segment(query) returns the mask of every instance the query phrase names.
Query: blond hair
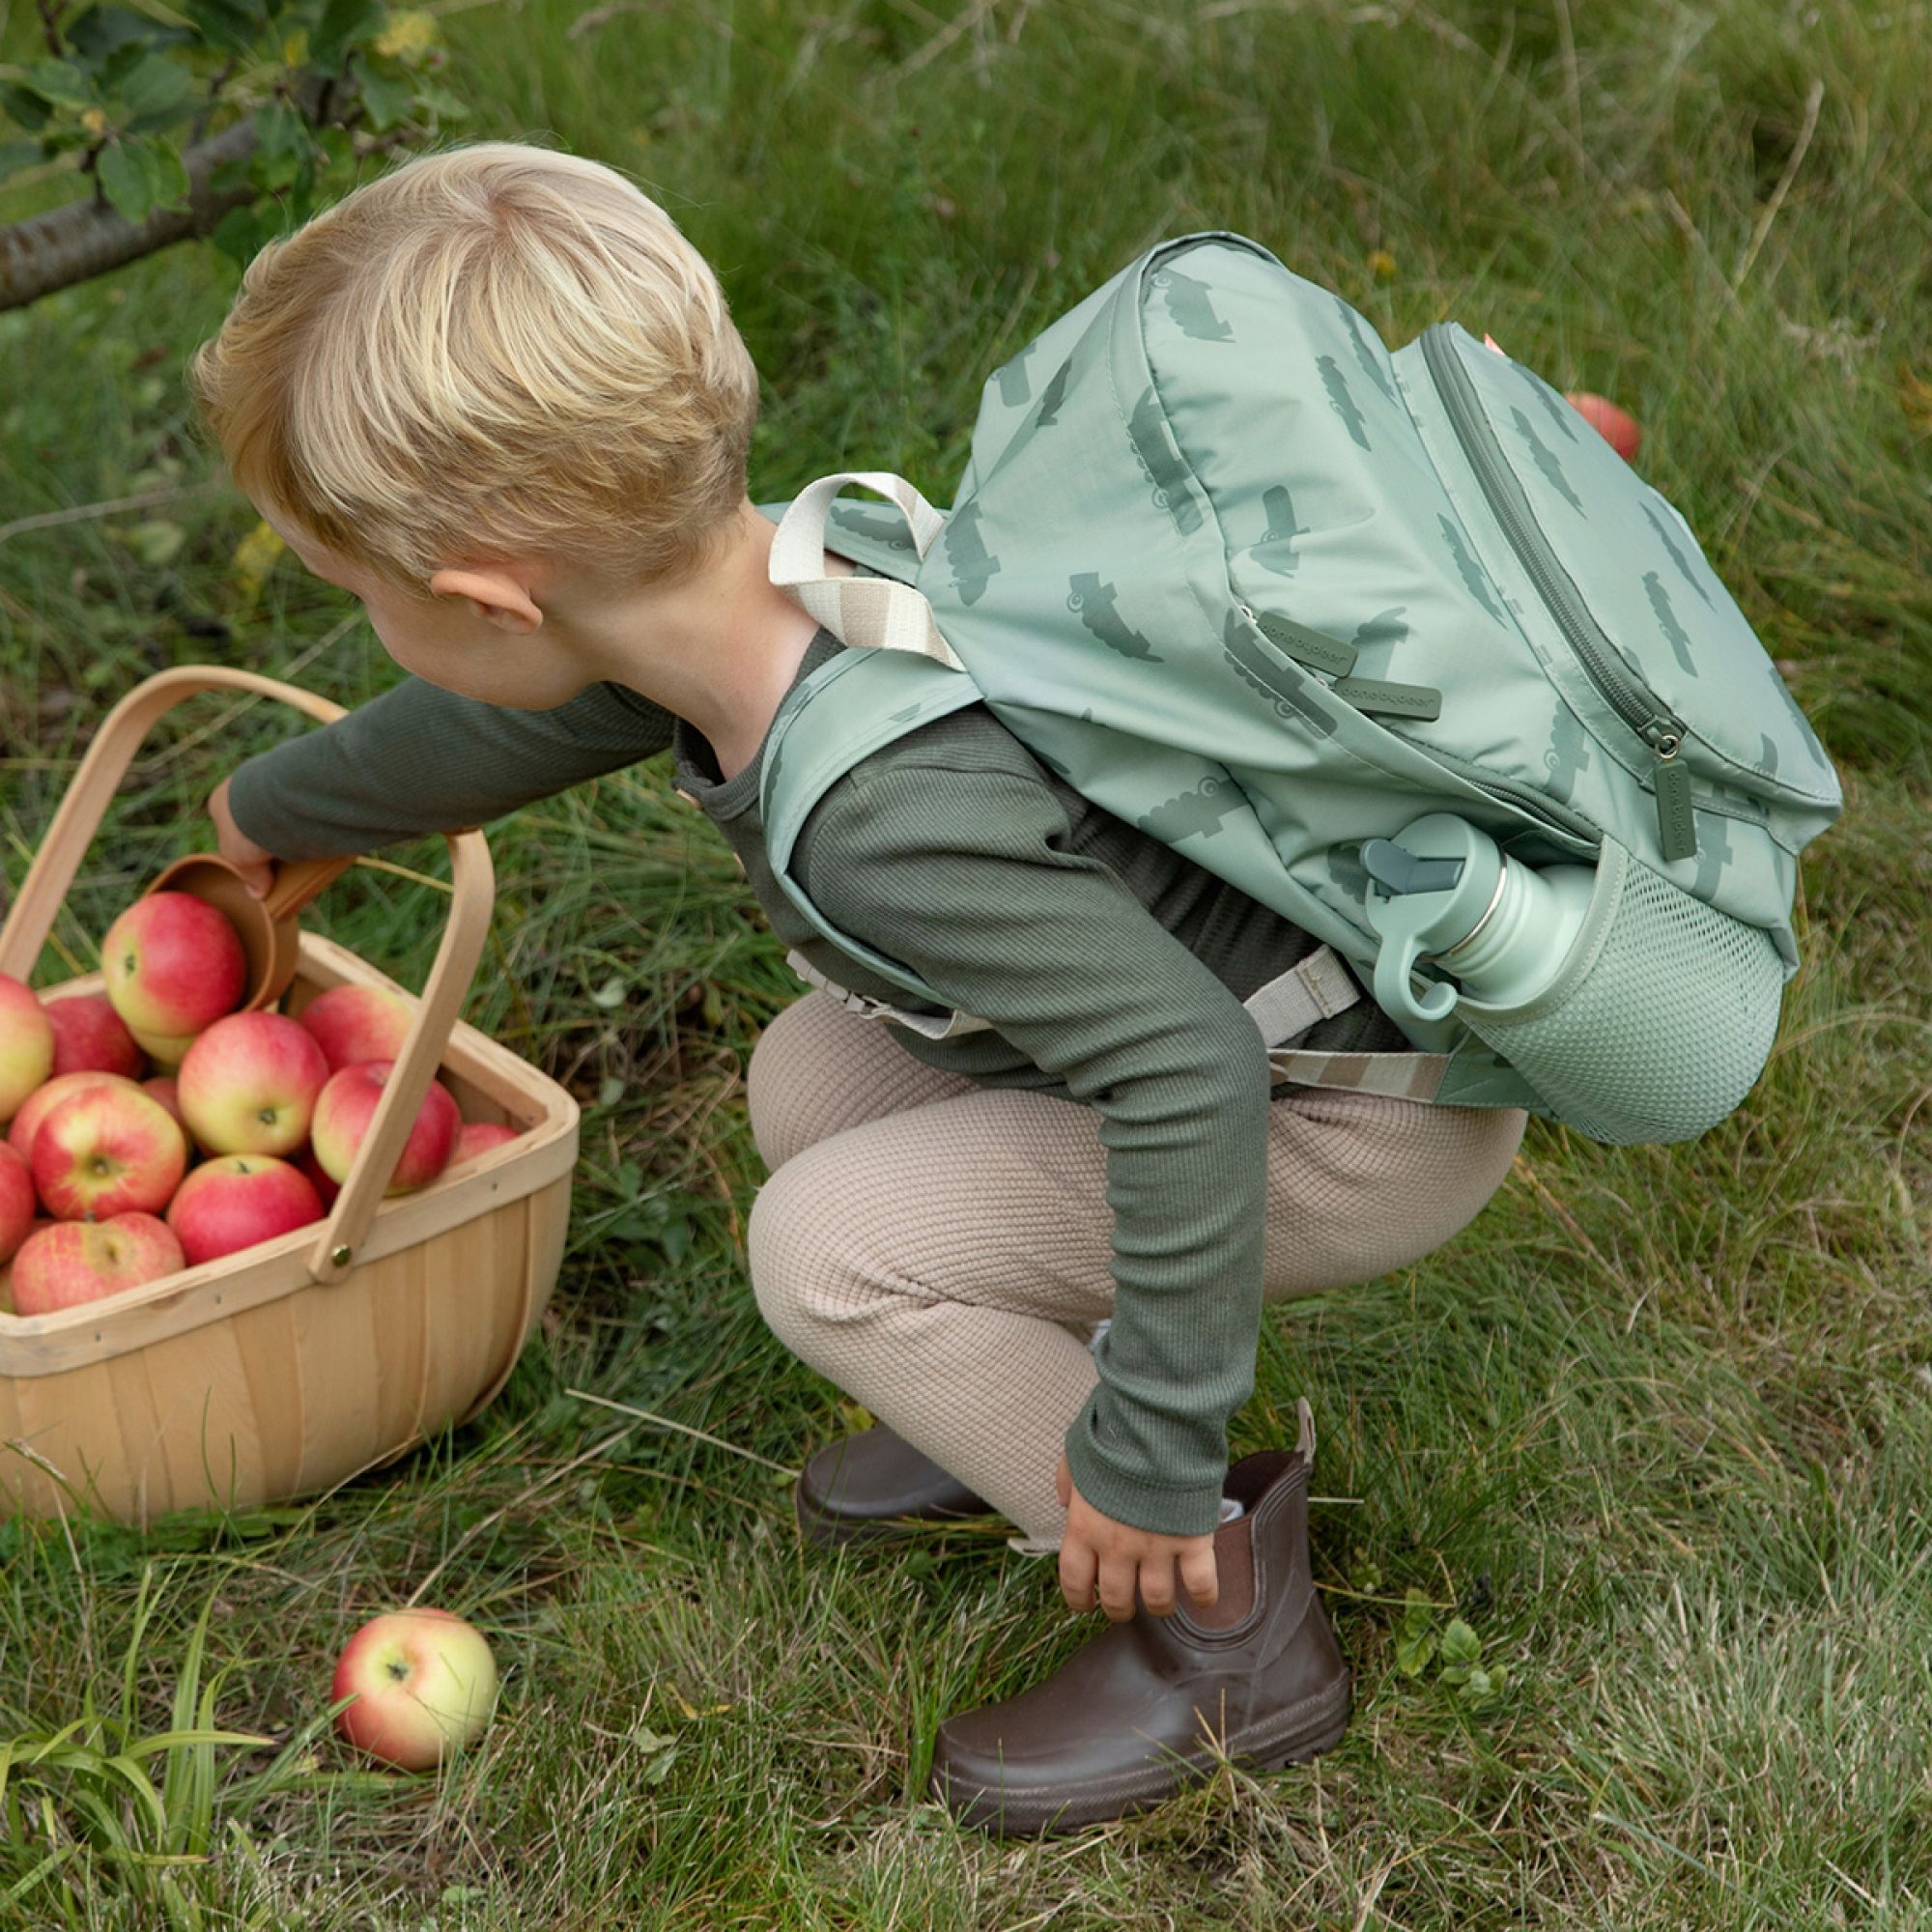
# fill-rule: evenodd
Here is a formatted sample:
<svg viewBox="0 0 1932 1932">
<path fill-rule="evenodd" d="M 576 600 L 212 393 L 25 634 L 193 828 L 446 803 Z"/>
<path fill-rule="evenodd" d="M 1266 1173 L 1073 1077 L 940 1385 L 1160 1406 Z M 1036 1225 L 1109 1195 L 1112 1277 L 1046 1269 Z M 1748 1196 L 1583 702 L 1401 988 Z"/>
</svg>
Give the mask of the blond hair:
<svg viewBox="0 0 1932 1932">
<path fill-rule="evenodd" d="M 619 584 L 676 580 L 704 562 L 745 497 L 747 451 L 756 410 L 756 376 L 712 270 L 665 212 L 616 171 L 585 158 L 518 143 L 490 140 L 420 155 L 364 185 L 253 258 L 220 333 L 196 351 L 186 375 L 190 395 L 242 492 L 328 550 L 419 598 L 438 567 L 532 556 L 559 560 Z"/>
</svg>

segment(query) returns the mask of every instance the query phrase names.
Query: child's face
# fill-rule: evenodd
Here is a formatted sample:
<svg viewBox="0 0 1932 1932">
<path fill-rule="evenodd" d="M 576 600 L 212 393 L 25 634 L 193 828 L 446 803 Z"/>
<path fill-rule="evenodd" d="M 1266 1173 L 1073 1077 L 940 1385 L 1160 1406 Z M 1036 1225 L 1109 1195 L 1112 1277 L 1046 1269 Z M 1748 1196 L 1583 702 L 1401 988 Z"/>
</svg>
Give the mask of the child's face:
<svg viewBox="0 0 1932 1932">
<path fill-rule="evenodd" d="M 408 599 L 381 581 L 264 513 L 264 518 L 312 575 L 348 590 L 363 603 L 370 622 L 385 651 L 408 671 L 444 689 L 481 701 L 522 709 L 550 709 L 577 696 L 587 680 L 536 635 L 543 615 L 506 577 L 500 582 L 497 572 L 441 571 L 430 582 L 437 594 L 428 600 Z"/>
</svg>

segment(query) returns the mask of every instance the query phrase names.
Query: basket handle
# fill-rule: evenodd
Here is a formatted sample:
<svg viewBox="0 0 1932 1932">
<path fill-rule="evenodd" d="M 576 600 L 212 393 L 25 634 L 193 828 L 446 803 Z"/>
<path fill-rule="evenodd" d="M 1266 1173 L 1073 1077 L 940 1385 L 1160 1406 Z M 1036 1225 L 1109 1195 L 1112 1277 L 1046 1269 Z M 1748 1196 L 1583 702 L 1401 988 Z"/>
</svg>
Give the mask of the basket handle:
<svg viewBox="0 0 1932 1932">
<path fill-rule="evenodd" d="M 469 991 L 488 931 L 494 900 L 494 867 L 481 832 L 445 833 L 450 851 L 453 893 L 448 921 L 411 1025 L 356 1158 L 307 1259 L 308 1274 L 318 1283 L 337 1283 L 348 1274 L 372 1222 Z M 200 693 L 226 688 L 277 698 L 326 724 L 346 714 L 343 707 L 300 688 L 255 672 L 219 666 L 191 666 L 163 670 L 133 688 L 108 712 L 63 800 L 0 932 L 0 971 L 27 982 L 59 909 L 121 779 L 152 724 L 172 707 Z"/>
</svg>

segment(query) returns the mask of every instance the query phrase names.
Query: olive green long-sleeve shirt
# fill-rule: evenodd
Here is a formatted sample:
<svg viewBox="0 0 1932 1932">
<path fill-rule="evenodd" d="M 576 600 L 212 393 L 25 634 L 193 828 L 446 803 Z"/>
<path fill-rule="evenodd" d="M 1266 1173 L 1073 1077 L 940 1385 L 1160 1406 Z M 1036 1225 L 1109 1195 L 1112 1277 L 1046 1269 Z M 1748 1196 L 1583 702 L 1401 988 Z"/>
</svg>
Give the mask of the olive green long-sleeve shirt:
<svg viewBox="0 0 1932 1932">
<path fill-rule="evenodd" d="M 849 936 L 911 967 L 948 1001 L 991 1022 L 991 1030 L 935 1041 L 895 1027 L 892 1037 L 922 1060 L 994 1086 L 1032 1088 L 1099 1111 L 1113 1219 L 1114 1321 L 1096 1355 L 1100 1382 L 1065 1439 L 1078 1492 L 1111 1519 L 1149 1530 L 1189 1536 L 1213 1530 L 1227 1463 L 1226 1422 L 1251 1394 L 1261 1310 L 1269 1073 L 1261 1035 L 1240 1001 L 1316 949 L 1315 937 L 1080 795 L 1046 769 L 980 704 L 924 725 L 867 758 L 830 787 L 808 820 L 793 859 L 800 884 L 826 916 Z M 915 1003 L 824 942 L 775 882 L 765 852 L 758 798 L 763 753 L 725 782 L 702 735 L 631 689 L 604 683 L 545 713 L 491 706 L 410 678 L 344 718 L 244 762 L 234 774 L 229 804 L 242 830 L 282 859 L 349 852 L 496 818 L 528 802 L 672 748 L 676 778 L 737 852 L 774 932 L 837 981 L 904 1007 Z M 1368 999 L 1293 1041 L 1317 1050 L 1407 1051 L 1409 1043 Z M 800 665 L 801 679 L 845 646 L 822 629 Z"/>
</svg>

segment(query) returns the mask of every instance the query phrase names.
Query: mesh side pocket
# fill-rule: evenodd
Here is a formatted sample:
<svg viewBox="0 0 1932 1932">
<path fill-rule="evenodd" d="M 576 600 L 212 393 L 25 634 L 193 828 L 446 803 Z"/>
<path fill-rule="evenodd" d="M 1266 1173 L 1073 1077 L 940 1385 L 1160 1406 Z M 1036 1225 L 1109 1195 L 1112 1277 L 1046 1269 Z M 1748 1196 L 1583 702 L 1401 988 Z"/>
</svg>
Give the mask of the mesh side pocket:
<svg viewBox="0 0 1932 1932">
<path fill-rule="evenodd" d="M 1556 1118 L 1605 1144 L 1665 1143 L 1696 1138 L 1729 1115 L 1763 1070 L 1776 1031 L 1785 974 L 1771 935 L 1712 908 L 1647 868 L 1606 837 L 1600 855 L 1597 885 L 1581 930 L 1554 982 L 1535 1000 L 1518 1008 L 1494 1008 L 1464 998 L 1456 1014 L 1543 1094 Z"/>
</svg>

